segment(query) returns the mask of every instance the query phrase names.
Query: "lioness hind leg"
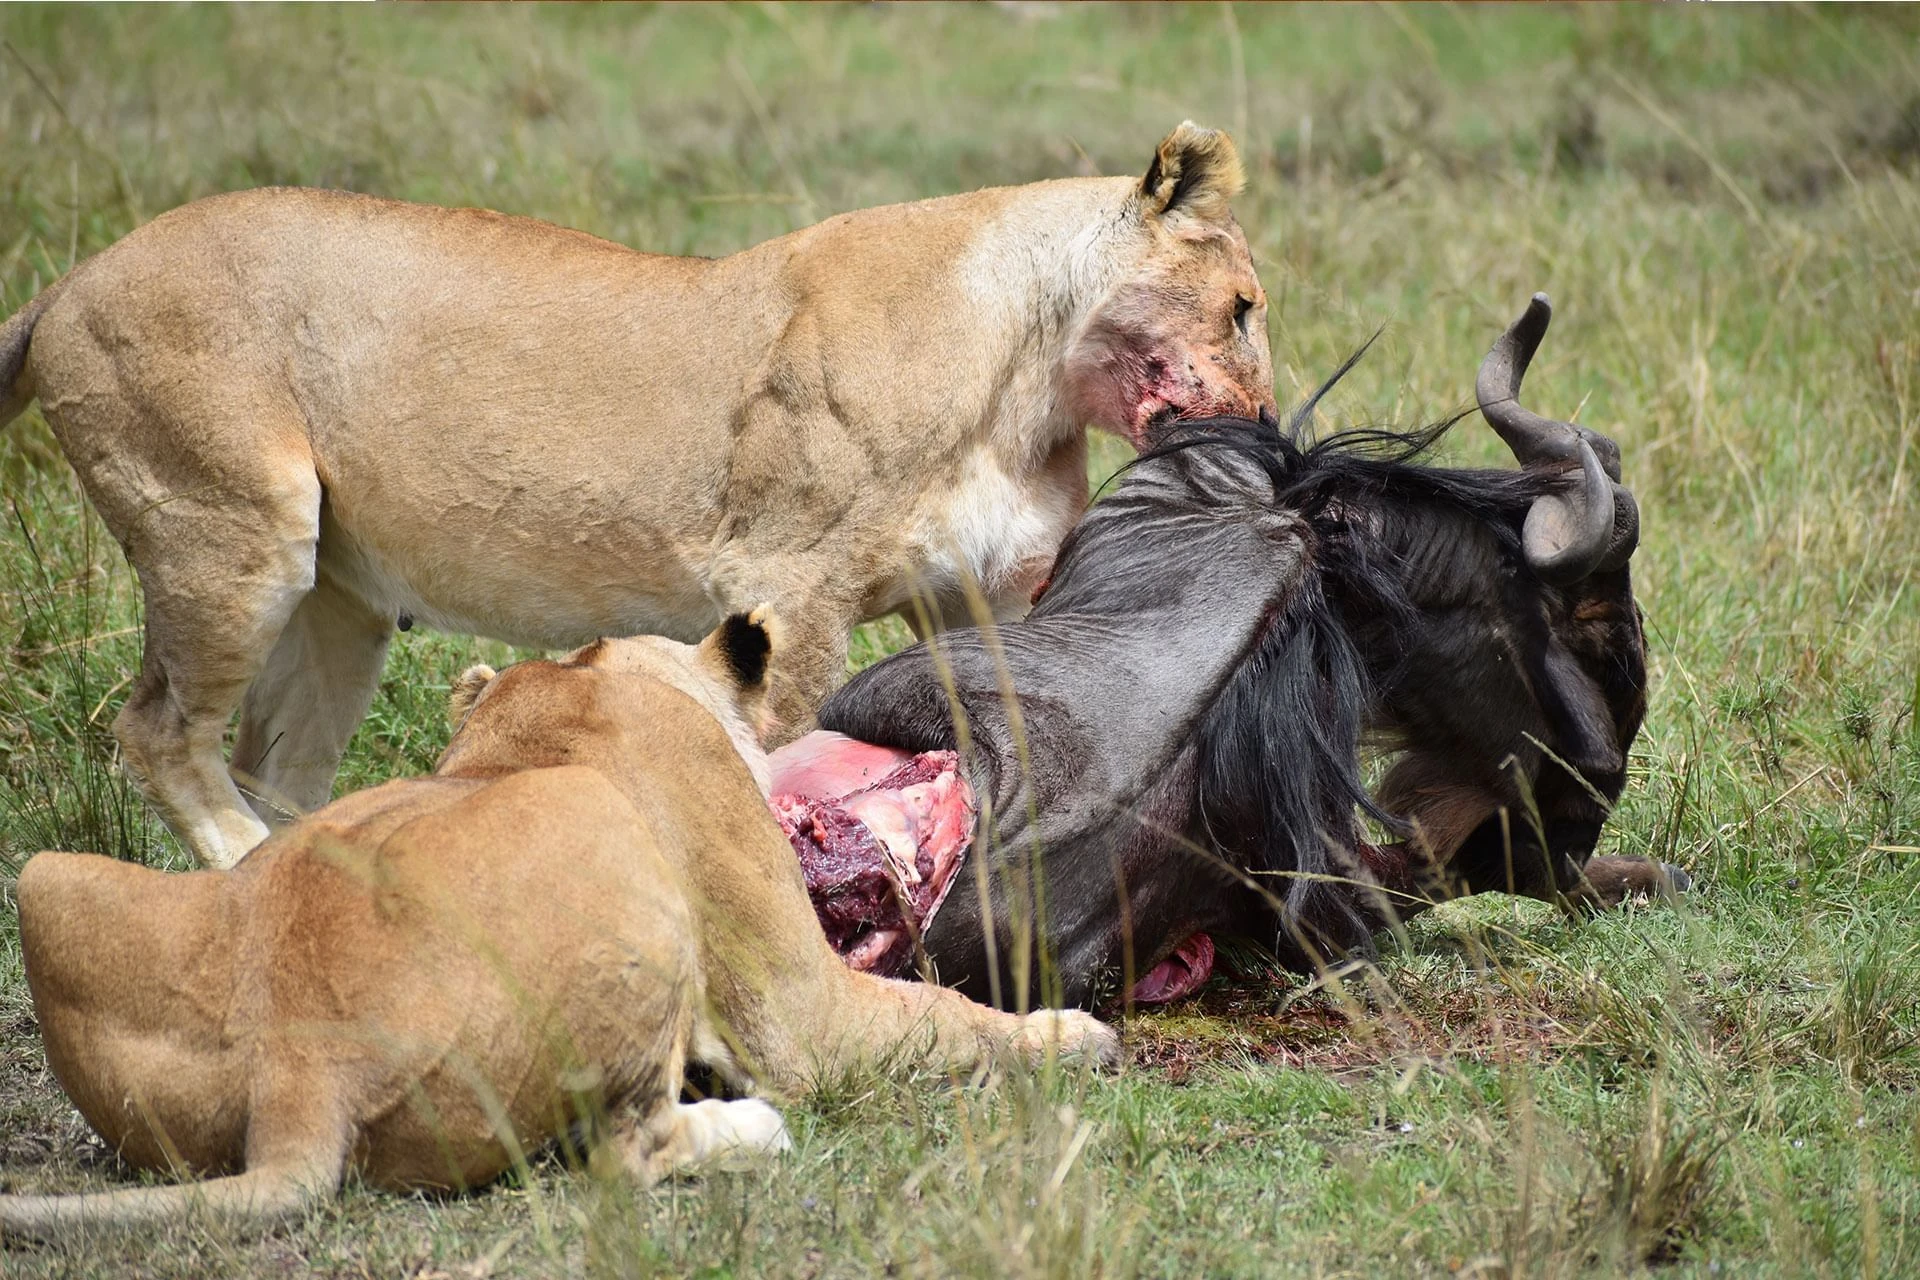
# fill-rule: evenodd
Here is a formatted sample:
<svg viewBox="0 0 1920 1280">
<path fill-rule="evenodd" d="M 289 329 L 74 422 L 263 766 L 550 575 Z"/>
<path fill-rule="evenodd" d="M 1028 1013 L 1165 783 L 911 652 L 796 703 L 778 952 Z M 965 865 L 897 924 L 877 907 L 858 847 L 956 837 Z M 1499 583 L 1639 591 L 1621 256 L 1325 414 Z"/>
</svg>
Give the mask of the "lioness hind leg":
<svg viewBox="0 0 1920 1280">
<path fill-rule="evenodd" d="M 649 1185 L 677 1172 L 743 1168 L 792 1148 L 781 1113 L 763 1099 L 724 1100 L 708 1099 L 692 1103 L 668 1103 L 644 1118 L 637 1114 L 611 1136 L 624 1167 L 642 1182 Z"/>
<path fill-rule="evenodd" d="M 247 789 L 255 811 L 270 824 L 318 807 L 328 802 L 340 759 L 375 695 L 392 631 L 392 620 L 324 578 L 299 603 L 245 694 L 233 751 L 232 770 Z"/>
<path fill-rule="evenodd" d="M 146 612 L 142 670 L 113 727 L 130 775 L 203 866 L 230 867 L 268 833 L 243 800 L 221 757 L 225 729 L 238 703 L 313 581 L 320 487 L 309 466 L 303 476 L 292 470 L 254 502 L 229 492 L 201 502 L 187 498 L 151 511 L 125 541 L 140 577 Z"/>
</svg>

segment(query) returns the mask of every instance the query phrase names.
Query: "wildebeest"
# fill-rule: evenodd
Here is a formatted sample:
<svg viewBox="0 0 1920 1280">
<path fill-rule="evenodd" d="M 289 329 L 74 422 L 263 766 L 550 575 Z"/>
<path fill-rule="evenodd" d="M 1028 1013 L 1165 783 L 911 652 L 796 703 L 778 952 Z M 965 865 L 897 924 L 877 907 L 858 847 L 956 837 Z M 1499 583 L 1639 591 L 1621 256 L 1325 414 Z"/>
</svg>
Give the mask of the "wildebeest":
<svg viewBox="0 0 1920 1280">
<path fill-rule="evenodd" d="M 957 629 L 890 657 L 855 678 L 821 709 L 823 731 L 776 755 L 775 804 L 810 873 L 817 907 L 842 951 L 859 962 L 905 963 L 912 934 L 940 980 L 992 1001 L 1092 1003 L 1132 982 L 1136 999 L 1172 999 L 1206 978 L 1215 933 L 1254 936 L 1299 969 L 1370 951 L 1378 929 L 1449 895 L 1499 889 L 1590 907 L 1672 887 L 1684 877 L 1647 859 L 1591 857 L 1644 713 L 1645 646 L 1628 570 L 1639 522 L 1612 440 L 1523 410 L 1514 397 L 1551 314 L 1540 295 L 1488 354 L 1476 386 L 1481 411 L 1515 452 L 1519 471 L 1450 470 L 1416 461 L 1442 432 L 1348 431 L 1311 443 L 1308 422 L 1332 380 L 1284 428 L 1239 418 L 1171 424 L 1069 536 L 1030 616 L 1014 625 Z M 868 844 L 893 854 L 882 869 L 906 910 L 869 909 L 873 877 L 854 866 Z M 1366 786 L 1362 749 L 1371 742 L 1395 756 L 1378 788 Z M 949 836 L 958 804 L 978 813 L 958 840 Z"/>
</svg>

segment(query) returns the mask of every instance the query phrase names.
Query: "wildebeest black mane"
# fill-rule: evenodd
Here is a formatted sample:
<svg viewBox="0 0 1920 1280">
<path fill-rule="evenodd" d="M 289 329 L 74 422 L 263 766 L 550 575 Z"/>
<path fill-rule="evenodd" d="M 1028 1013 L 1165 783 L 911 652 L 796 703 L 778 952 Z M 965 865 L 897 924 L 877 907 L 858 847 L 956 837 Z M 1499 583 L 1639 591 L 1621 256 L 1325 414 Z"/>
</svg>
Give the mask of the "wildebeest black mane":
<svg viewBox="0 0 1920 1280">
<path fill-rule="evenodd" d="M 1390 639 L 1420 617 L 1409 591 L 1428 592 L 1434 573 L 1522 572 L 1519 531 L 1531 502 L 1564 483 L 1550 473 L 1439 468 L 1418 463 L 1460 418 L 1409 431 L 1357 427 L 1314 438 L 1311 427 L 1319 401 L 1359 357 L 1357 352 L 1285 424 L 1227 417 L 1166 423 L 1155 445 L 1131 466 L 1221 450 L 1255 463 L 1265 474 L 1275 506 L 1298 514 L 1309 534 L 1305 572 L 1297 590 L 1265 624 L 1253 648 L 1198 723 L 1194 839 L 1262 884 L 1256 918 L 1273 909 L 1280 919 L 1275 951 L 1295 967 L 1311 969 L 1339 955 L 1370 955 L 1381 912 L 1366 915 L 1368 894 L 1352 886 L 1365 876 L 1356 814 L 1366 814 L 1390 832 L 1406 835 L 1405 823 L 1373 802 L 1362 774 L 1361 747 L 1384 691 L 1402 674 L 1380 654 L 1399 649 Z M 1197 507 L 1212 499 L 1197 483 L 1189 487 Z M 1363 628 L 1375 643 L 1358 643 Z"/>
</svg>

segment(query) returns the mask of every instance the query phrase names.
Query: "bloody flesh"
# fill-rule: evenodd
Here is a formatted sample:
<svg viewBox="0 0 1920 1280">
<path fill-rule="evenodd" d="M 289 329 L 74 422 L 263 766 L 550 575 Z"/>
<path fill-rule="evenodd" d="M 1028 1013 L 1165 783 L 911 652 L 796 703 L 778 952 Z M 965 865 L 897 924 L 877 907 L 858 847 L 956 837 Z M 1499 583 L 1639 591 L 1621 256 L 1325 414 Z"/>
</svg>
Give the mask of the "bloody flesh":
<svg viewBox="0 0 1920 1280">
<path fill-rule="evenodd" d="M 894 978 L 912 972 L 916 939 L 933 920 L 971 846 L 977 806 L 954 751 L 904 752 L 824 731 L 807 735 L 773 755 L 772 809 L 800 861 L 807 888 L 828 941 L 852 968 Z M 1202 932 L 1187 939 L 1136 983 L 1129 997 L 1137 1004 L 1163 1003 L 1183 997 L 1206 981 L 1215 959 L 1211 939 Z"/>
<path fill-rule="evenodd" d="M 961 774 L 955 752 L 935 751 L 915 755 L 874 747 L 838 735 L 815 733 L 775 756 L 772 809 L 800 860 L 807 887 L 829 941 L 852 967 L 884 976 L 901 976 L 912 969 L 914 941 L 938 911 L 971 842 L 975 812 L 973 791 Z"/>
</svg>

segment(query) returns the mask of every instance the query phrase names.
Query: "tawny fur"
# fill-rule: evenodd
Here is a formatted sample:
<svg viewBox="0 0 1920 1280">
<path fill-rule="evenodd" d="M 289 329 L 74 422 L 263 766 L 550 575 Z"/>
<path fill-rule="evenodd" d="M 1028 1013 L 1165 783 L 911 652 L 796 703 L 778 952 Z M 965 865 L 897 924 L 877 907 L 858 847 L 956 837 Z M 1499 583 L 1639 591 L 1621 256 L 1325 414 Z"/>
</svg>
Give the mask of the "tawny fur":
<svg viewBox="0 0 1920 1280">
<path fill-rule="evenodd" d="M 969 592 L 1005 617 L 1019 612 L 1086 502 L 1085 427 L 1139 434 L 1155 413 L 1254 413 L 1273 404 L 1264 297 L 1228 203 L 1242 177 L 1227 137 L 1187 124 L 1161 142 L 1146 178 L 1065 179 L 849 213 L 719 260 L 658 257 L 528 219 L 309 190 L 269 189 L 211 197 L 163 215 L 77 268 L 0 328 L 0 422 L 35 396 L 94 504 L 139 571 L 147 620 L 144 665 L 115 726 L 130 773 L 204 865 L 228 866 L 282 820 L 326 801 L 341 753 L 371 700 L 396 619 L 552 649 L 642 631 L 693 641 L 728 613 L 771 600 L 791 628 L 774 715 L 780 740 L 800 733 L 843 672 L 849 628 L 927 597 L 936 616 L 967 618 Z M 230 779 L 220 745 L 236 705 L 241 714 Z"/>
<path fill-rule="evenodd" d="M 644 638 L 600 642 L 564 661 L 523 663 L 463 691 L 463 723 L 433 774 L 347 796 L 282 831 L 232 869 L 170 875 L 91 854 L 41 853 L 27 864 L 17 885 L 24 962 L 50 1064 L 78 1110 L 135 1167 L 216 1177 L 214 1181 L 77 1196 L 0 1196 L 0 1234 L 48 1237 L 79 1226 L 165 1221 L 197 1207 L 257 1224 L 297 1215 L 333 1194 L 348 1167 L 379 1188 L 480 1186 L 583 1117 L 603 1121 L 602 1152 L 641 1179 L 784 1147 L 780 1117 L 763 1101 L 680 1103 L 683 1068 L 697 1058 L 733 1082 L 790 1094 L 822 1074 L 897 1057 L 962 1070 L 997 1052 L 1033 1057 L 1051 1050 L 1111 1061 L 1118 1045 L 1112 1030 L 1079 1013 L 1001 1014 L 932 984 L 890 982 L 847 970 L 822 937 L 795 860 L 736 744 L 765 702 L 764 673 L 749 687 L 715 648 Z"/>
</svg>

